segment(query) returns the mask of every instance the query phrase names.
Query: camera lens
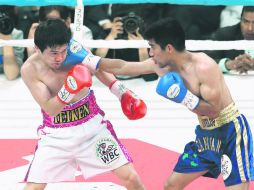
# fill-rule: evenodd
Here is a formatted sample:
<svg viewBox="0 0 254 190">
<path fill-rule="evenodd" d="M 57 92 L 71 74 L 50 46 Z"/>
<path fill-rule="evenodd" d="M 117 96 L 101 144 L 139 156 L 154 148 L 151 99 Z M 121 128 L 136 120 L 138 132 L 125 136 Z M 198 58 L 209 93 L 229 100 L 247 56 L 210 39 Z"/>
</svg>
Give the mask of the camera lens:
<svg viewBox="0 0 254 190">
<path fill-rule="evenodd" d="M 141 27 L 143 23 L 143 19 L 137 15 L 133 12 L 131 12 L 126 16 L 122 17 L 123 26 L 124 30 L 128 33 L 135 33 L 137 29 Z"/>
<path fill-rule="evenodd" d="M 0 33 L 7 35 L 11 33 L 14 27 L 14 23 L 12 19 L 7 15 L 3 13 L 0 13 Z"/>
<path fill-rule="evenodd" d="M 126 32 L 130 33 L 134 33 L 137 29 L 139 27 L 138 22 L 136 19 L 130 18 L 127 20 L 125 20 L 127 21 L 123 23 L 123 27 L 126 31 Z"/>
</svg>

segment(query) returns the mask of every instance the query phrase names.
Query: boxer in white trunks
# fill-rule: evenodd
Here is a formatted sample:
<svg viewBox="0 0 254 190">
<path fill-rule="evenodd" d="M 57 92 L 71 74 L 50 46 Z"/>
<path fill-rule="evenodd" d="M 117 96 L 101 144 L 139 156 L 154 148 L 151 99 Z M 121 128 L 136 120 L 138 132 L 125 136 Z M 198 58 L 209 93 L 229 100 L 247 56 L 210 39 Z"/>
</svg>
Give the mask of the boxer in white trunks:
<svg viewBox="0 0 254 190">
<path fill-rule="evenodd" d="M 67 62 L 72 59 L 67 53 L 73 45 L 71 41 L 71 33 L 63 21 L 57 19 L 55 20 L 50 20 L 40 23 L 36 30 L 34 40 L 36 48 L 36 52 L 27 59 L 21 70 L 22 79 L 41 108 L 43 119 L 43 123 L 38 129 L 38 133 L 40 137 L 34 156 L 25 178 L 26 183 L 25 190 L 43 190 L 49 182 L 50 183 L 74 180 L 76 170 L 79 167 L 84 177 L 87 178 L 106 172 L 111 171 L 122 180 L 124 186 L 129 190 L 145 190 L 144 186 L 132 163 L 132 159 L 125 148 L 118 139 L 110 122 L 104 119 L 104 113 L 97 104 L 92 88 L 91 90 L 92 78 L 89 69 L 83 64 L 72 65 Z M 125 87 L 110 74 L 104 73 L 105 78 L 99 76 L 109 86 L 111 91 L 119 98 L 124 114 L 130 119 L 138 119 L 144 117 L 146 113 L 146 104 L 132 92 Z M 86 51 L 86 63 L 93 65 L 101 59 L 92 55 Z"/>
</svg>

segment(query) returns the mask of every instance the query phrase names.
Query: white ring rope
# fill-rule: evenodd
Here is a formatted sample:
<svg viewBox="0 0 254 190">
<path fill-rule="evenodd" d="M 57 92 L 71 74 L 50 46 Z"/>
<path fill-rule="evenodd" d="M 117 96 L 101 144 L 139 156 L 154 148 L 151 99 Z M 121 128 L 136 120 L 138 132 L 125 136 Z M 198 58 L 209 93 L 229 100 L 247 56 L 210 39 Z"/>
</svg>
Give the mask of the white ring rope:
<svg viewBox="0 0 254 190">
<path fill-rule="evenodd" d="M 254 50 L 254 41 L 247 40 L 229 41 L 222 41 L 202 40 L 186 40 L 186 49 L 194 51 L 199 50 L 228 50 L 232 49 L 239 50 Z M 133 48 L 140 48 L 145 47 L 149 48 L 147 41 L 143 40 L 107 40 L 109 41 L 103 40 L 82 40 L 80 41 L 84 47 L 93 48 L 108 48 L 112 49 Z M 33 39 L 15 40 L 4 40 L 0 39 L 0 47 L 5 46 L 27 47 L 33 47 L 34 45 Z"/>
</svg>

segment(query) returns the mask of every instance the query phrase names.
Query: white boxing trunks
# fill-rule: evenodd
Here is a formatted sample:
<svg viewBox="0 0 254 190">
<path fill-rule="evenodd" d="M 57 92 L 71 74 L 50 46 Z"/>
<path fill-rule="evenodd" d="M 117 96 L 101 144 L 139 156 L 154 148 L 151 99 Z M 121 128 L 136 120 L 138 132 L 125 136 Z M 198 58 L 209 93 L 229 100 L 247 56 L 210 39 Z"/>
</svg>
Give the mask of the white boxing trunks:
<svg viewBox="0 0 254 190">
<path fill-rule="evenodd" d="M 48 183 L 75 180 L 75 173 L 77 169 L 80 169 L 84 177 L 88 178 L 93 176 L 99 174 L 113 170 L 127 163 L 133 161 L 125 148 L 118 139 L 110 122 L 104 119 L 104 114 L 97 104 L 93 91 L 90 91 L 89 95 L 77 102 L 72 104 L 66 105 L 64 109 L 57 116 L 53 117 L 49 116 L 46 112 L 42 111 L 43 117 L 43 124 L 38 129 L 38 133 L 40 137 L 35 153 L 34 158 L 31 163 L 25 178 L 25 182 L 44 183 Z"/>
</svg>

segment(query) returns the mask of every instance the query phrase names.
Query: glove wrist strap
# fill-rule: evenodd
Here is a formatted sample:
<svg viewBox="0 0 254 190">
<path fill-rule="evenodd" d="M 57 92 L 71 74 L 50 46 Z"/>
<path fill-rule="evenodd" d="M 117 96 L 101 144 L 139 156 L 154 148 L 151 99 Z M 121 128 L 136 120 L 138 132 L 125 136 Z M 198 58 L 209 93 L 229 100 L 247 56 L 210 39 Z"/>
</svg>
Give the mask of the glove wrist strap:
<svg viewBox="0 0 254 190">
<path fill-rule="evenodd" d="M 65 104 L 69 103 L 75 95 L 75 94 L 70 93 L 64 86 L 64 84 L 58 93 L 57 96 L 57 97 L 59 101 Z"/>
<path fill-rule="evenodd" d="M 187 91 L 186 95 L 181 103 L 191 110 L 193 110 L 197 107 L 198 107 L 200 99 L 195 95 L 188 90 Z"/>
<path fill-rule="evenodd" d="M 93 55 L 94 54 L 88 54 L 82 62 L 84 64 L 88 67 L 91 72 L 95 73 L 99 66 L 101 57 Z"/>
<path fill-rule="evenodd" d="M 118 97 L 119 100 L 121 100 L 122 95 L 128 90 L 124 85 L 124 84 L 117 80 L 113 82 L 114 83 L 110 85 L 110 89 L 111 93 L 112 93 L 117 97 Z"/>
</svg>

